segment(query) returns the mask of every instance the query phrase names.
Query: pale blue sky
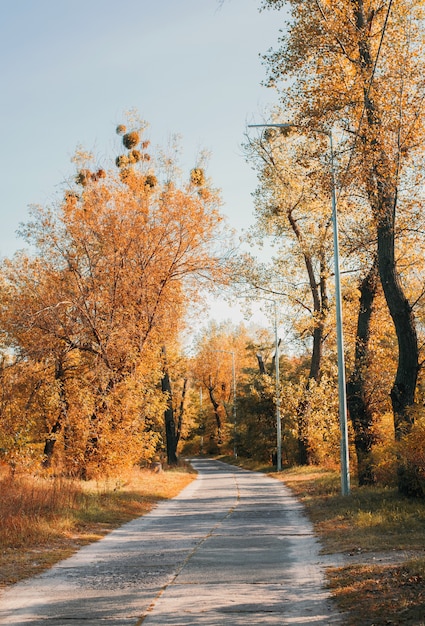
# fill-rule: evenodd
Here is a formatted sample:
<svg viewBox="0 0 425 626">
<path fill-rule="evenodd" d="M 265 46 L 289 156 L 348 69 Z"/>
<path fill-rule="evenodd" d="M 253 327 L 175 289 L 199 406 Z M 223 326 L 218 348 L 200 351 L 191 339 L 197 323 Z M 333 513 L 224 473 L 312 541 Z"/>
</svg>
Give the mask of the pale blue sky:
<svg viewBox="0 0 425 626">
<path fill-rule="evenodd" d="M 266 73 L 259 56 L 276 43 L 284 21 L 283 13 L 258 11 L 260 0 L 104 0 L 1 0 L 0 43 L 2 63 L 1 97 L 0 101 L 1 151 L 0 256 L 10 256 L 23 243 L 14 236 L 19 223 L 26 220 L 28 204 L 49 204 L 63 181 L 74 171 L 70 159 L 78 143 L 101 154 L 113 154 L 115 125 L 122 121 L 124 111 L 135 107 L 150 126 L 150 136 L 154 144 L 164 144 L 172 133 L 180 133 L 185 158 L 191 165 L 200 147 L 212 152 L 209 171 L 215 186 L 221 188 L 225 204 L 223 211 L 236 229 L 246 228 L 252 221 L 252 204 L 250 195 L 256 184 L 255 174 L 244 160 L 240 146 L 247 123 L 259 120 L 275 99 L 275 94 L 261 85 Z"/>
<path fill-rule="evenodd" d="M 261 85 L 267 74 L 259 56 L 276 43 L 286 21 L 283 13 L 274 11 L 259 12 L 260 0 L 66 0 L 0 0 L 0 49 L 2 61 L 0 111 L 1 140 L 0 159 L 1 198 L 0 203 L 0 256 L 9 256 L 25 244 L 14 235 L 21 221 L 27 221 L 29 204 L 51 204 L 62 184 L 75 170 L 70 158 L 79 144 L 101 156 L 116 155 L 115 126 L 123 120 L 123 111 L 135 108 L 150 125 L 149 134 L 153 145 L 165 145 L 171 134 L 179 133 L 185 159 L 189 169 L 201 147 L 212 154 L 208 171 L 216 187 L 221 188 L 224 202 L 223 211 L 239 234 L 253 223 L 251 194 L 256 187 L 256 175 L 245 161 L 241 148 L 247 123 L 260 122 L 276 99 L 275 93 Z M 230 313 L 225 305 L 220 305 L 221 317 Z"/>
</svg>

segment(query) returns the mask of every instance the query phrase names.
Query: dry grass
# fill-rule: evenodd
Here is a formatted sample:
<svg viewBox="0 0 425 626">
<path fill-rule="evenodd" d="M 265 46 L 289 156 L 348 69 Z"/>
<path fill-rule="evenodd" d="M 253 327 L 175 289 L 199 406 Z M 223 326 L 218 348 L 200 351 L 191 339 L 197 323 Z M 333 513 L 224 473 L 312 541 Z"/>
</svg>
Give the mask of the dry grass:
<svg viewBox="0 0 425 626">
<path fill-rule="evenodd" d="M 339 476 L 335 471 L 307 467 L 288 470 L 280 474 L 285 482 L 305 504 L 317 531 L 321 536 L 326 549 L 330 552 L 340 552 L 348 554 L 361 552 L 402 551 L 416 551 L 425 555 L 425 502 L 421 500 L 409 499 L 402 496 L 393 488 L 377 487 L 359 487 L 352 485 L 350 496 L 340 496 Z"/>
<path fill-rule="evenodd" d="M 384 565 L 358 564 L 329 571 L 330 587 L 341 609 L 349 612 L 346 619 L 347 626 L 363 626 L 406 625 L 423 626 L 425 622 L 425 559 L 417 559 L 399 565 L 391 564 Z"/>
<path fill-rule="evenodd" d="M 283 481 L 303 503 L 326 552 L 344 559 L 346 566 L 328 569 L 329 586 L 343 614 L 345 626 L 381 626 L 388 625 L 425 626 L 425 501 L 401 497 L 395 489 L 376 487 L 358 487 L 353 483 L 350 495 L 345 497 L 340 495 L 340 474 L 328 468 L 308 466 L 291 468 L 280 473 L 272 472 L 271 476 Z M 271 467 L 265 468 L 256 462 L 229 457 L 221 459 L 248 469 L 270 473 Z"/>
<path fill-rule="evenodd" d="M 347 611 L 346 626 L 417 625 L 425 625 L 425 502 L 404 498 L 394 489 L 375 487 L 352 487 L 351 495 L 344 497 L 340 495 L 339 474 L 330 470 L 307 467 L 289 470 L 273 475 L 284 481 L 303 502 L 327 553 L 342 553 L 347 566 L 328 570 L 329 585 L 341 609 Z"/>
<path fill-rule="evenodd" d="M 0 476 L 0 586 L 5 586 L 39 572 L 76 551 L 80 546 L 99 539 L 112 529 L 151 510 L 156 502 L 173 497 L 193 479 L 194 475 L 186 467 L 178 470 L 156 473 L 146 470 L 136 470 L 123 481 L 101 481 L 85 483 L 61 478 L 46 478 L 30 476 Z"/>
</svg>

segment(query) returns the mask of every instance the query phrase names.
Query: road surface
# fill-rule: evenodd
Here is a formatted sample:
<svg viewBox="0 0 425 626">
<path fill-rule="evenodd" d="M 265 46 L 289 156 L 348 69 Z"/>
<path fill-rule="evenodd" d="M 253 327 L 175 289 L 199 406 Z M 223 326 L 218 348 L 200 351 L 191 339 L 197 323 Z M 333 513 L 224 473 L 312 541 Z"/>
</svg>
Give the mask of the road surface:
<svg viewBox="0 0 425 626">
<path fill-rule="evenodd" d="M 69 625 L 112 626 L 219 626 L 234 626 L 251 624 L 284 626 L 289 624 L 306 625 L 342 624 L 343 620 L 334 607 L 324 585 L 324 567 L 331 564 L 320 553 L 320 547 L 301 505 L 281 482 L 259 473 L 249 472 L 217 461 L 200 459 L 192 461 L 199 476 L 174 499 L 160 504 L 150 513 L 115 530 L 98 542 L 84 547 L 73 556 L 40 575 L 12 587 L 0 594 L 0 625 L 64 626 Z"/>
</svg>

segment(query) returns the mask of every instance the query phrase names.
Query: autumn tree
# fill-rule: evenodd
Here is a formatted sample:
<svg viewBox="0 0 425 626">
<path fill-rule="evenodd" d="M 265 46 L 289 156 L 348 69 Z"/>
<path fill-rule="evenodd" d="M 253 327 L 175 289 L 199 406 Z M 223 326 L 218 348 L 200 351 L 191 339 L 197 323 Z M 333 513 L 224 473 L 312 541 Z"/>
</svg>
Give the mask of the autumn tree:
<svg viewBox="0 0 425 626">
<path fill-rule="evenodd" d="M 198 337 L 194 348 L 195 354 L 192 360 L 192 377 L 194 382 L 203 387 L 211 405 L 215 424 L 215 428 L 210 430 L 210 449 L 219 449 L 223 444 L 227 446 L 231 440 L 237 446 L 237 432 L 238 424 L 234 422 L 235 412 L 234 391 L 236 391 L 236 402 L 238 402 L 238 390 L 242 382 L 244 365 L 248 357 L 246 353 L 247 333 L 243 326 L 233 330 L 228 323 L 217 324 L 212 322 L 206 330 Z"/>
<path fill-rule="evenodd" d="M 290 110 L 294 121 L 310 133 L 328 131 L 332 125 L 340 141 L 339 152 L 350 151 L 349 167 L 345 169 L 344 183 L 365 197 L 365 220 L 373 220 L 376 237 L 379 274 L 398 340 L 398 367 L 391 393 L 396 436 L 400 438 L 410 427 L 419 366 L 418 342 L 415 320 L 397 262 L 395 233 L 398 215 L 406 207 L 408 190 L 419 181 L 417 163 L 422 159 L 424 72 L 422 4 L 391 0 L 383 3 L 359 0 L 345 0 L 337 4 L 320 0 L 285 3 L 281 0 L 263 0 L 262 7 L 280 9 L 285 5 L 290 6 L 291 16 L 287 33 L 281 39 L 279 48 L 266 56 L 271 83 L 278 87 L 284 109 Z M 399 490 L 409 493 L 409 471 L 400 467 Z"/>
<path fill-rule="evenodd" d="M 247 362 L 238 407 L 243 418 L 238 428 L 238 449 L 241 456 L 252 458 L 277 465 L 278 448 L 277 443 L 277 403 L 283 392 L 281 381 L 288 372 L 287 363 L 280 353 L 276 354 L 276 336 L 264 329 L 250 335 L 250 339 L 246 346 Z M 286 408 L 280 405 L 279 418 L 283 424 L 284 454 L 287 458 L 287 445 L 286 435 L 288 431 L 286 420 L 281 418 L 286 412 Z M 279 358 L 279 368 L 276 370 L 276 358 Z M 279 371 L 279 380 L 275 377 Z"/>
<path fill-rule="evenodd" d="M 178 462 L 178 446 L 184 432 L 193 425 L 193 411 L 188 410 L 188 398 L 191 384 L 188 359 L 184 357 L 180 351 L 171 358 L 164 345 L 162 348 L 162 355 L 163 373 L 161 381 L 162 392 L 166 394 L 167 404 L 164 413 L 167 459 L 168 465 L 176 465 Z"/>
<path fill-rule="evenodd" d="M 77 464 L 75 471 L 83 475 L 113 467 L 125 459 L 131 464 L 144 455 L 149 458 L 161 443 L 166 395 L 161 392 L 162 365 L 161 348 L 174 343 L 183 327 L 186 306 L 197 298 L 202 284 L 219 278 L 225 238 L 219 207 L 219 198 L 200 167 L 186 181 L 170 177 L 175 171 L 171 158 L 155 163 L 148 150 L 149 142 L 144 138 L 145 124 L 118 128 L 125 150 L 116 160 L 116 167 L 100 168 L 80 152 L 76 156 L 77 173 L 58 205 L 50 208 L 33 207 L 31 220 L 20 230 L 35 252 L 33 256 L 19 255 L 3 264 L 6 297 L 2 301 L 1 320 L 8 342 L 22 359 L 45 363 L 54 382 L 55 400 L 47 418 L 45 461 L 49 464 L 59 433 L 67 432 L 67 456 Z"/>
<path fill-rule="evenodd" d="M 307 424 L 309 412 L 309 389 L 312 381 L 320 382 L 322 370 L 323 351 L 330 308 L 328 290 L 328 279 L 330 274 L 331 240 L 331 224 L 328 211 L 323 207 L 329 207 L 329 193 L 326 167 L 321 161 L 321 155 L 315 143 L 302 137 L 288 137 L 286 130 L 270 128 L 261 133 L 260 137 L 248 141 L 246 154 L 258 171 L 259 185 L 255 193 L 256 223 L 252 230 L 254 239 L 261 241 L 266 238 L 271 238 L 276 251 L 271 266 L 250 275 L 243 269 L 248 284 L 270 297 L 285 299 L 292 313 L 294 326 L 302 337 L 311 339 L 311 356 L 304 397 L 300 401 L 297 411 L 298 421 L 298 463 L 307 464 L 309 457 L 309 444 L 307 434 Z"/>
<path fill-rule="evenodd" d="M 32 445 L 38 434 L 40 425 L 51 397 L 49 393 L 50 381 L 46 375 L 44 364 L 28 362 L 16 362 L 12 356 L 3 355 L 0 365 L 0 459 L 8 464 L 13 472 L 18 469 L 31 470 L 38 461 L 36 451 Z"/>
</svg>

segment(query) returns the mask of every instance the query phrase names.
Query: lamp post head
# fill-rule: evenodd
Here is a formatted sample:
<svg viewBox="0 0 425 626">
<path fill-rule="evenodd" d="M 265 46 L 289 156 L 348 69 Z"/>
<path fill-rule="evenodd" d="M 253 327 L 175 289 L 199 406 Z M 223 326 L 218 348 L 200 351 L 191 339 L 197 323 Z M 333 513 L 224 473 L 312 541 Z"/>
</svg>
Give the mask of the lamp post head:
<svg viewBox="0 0 425 626">
<path fill-rule="evenodd" d="M 264 124 L 253 124 L 246 126 L 249 128 L 280 128 L 285 130 L 298 129 L 305 130 L 305 127 L 299 124 L 293 123 L 266 123 Z M 330 138 L 332 137 L 332 132 L 327 130 L 321 129 L 310 130 L 311 135 L 312 134 L 316 133 L 324 135 Z"/>
<path fill-rule="evenodd" d="M 280 130 L 281 134 L 288 135 L 291 130 L 295 130 L 299 127 L 297 125 L 290 123 L 271 123 L 269 124 L 256 124 L 248 125 L 248 128 L 253 128 L 272 129 L 276 129 Z"/>
<path fill-rule="evenodd" d="M 284 128 L 288 129 L 297 127 L 297 125 L 290 123 L 270 123 L 268 124 L 256 124 L 248 125 L 248 128 L 264 127 L 268 127 Z"/>
</svg>

